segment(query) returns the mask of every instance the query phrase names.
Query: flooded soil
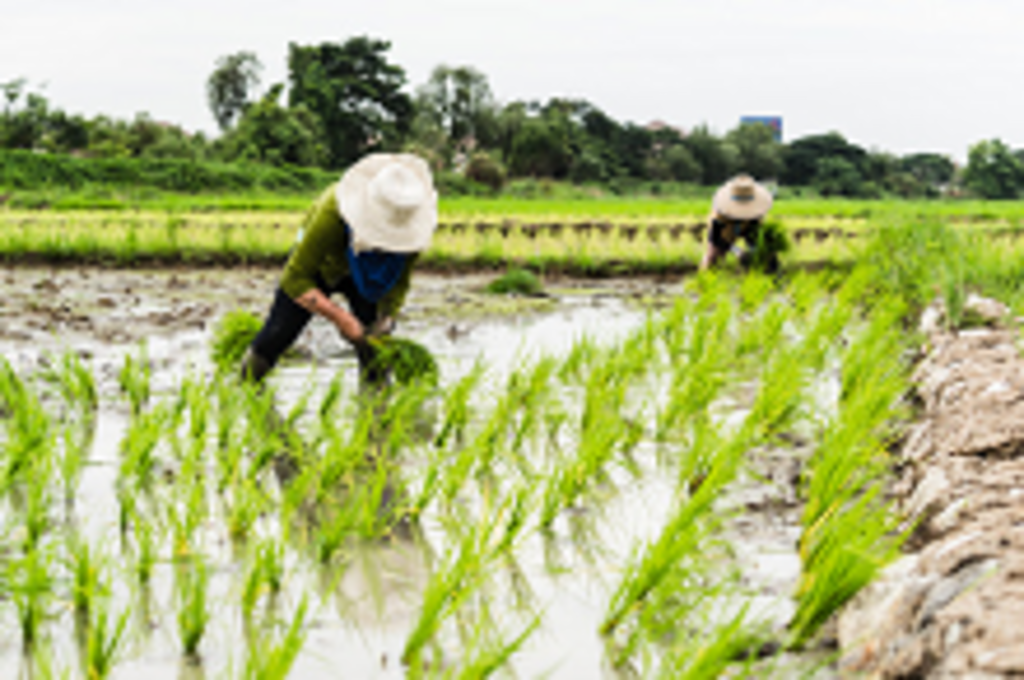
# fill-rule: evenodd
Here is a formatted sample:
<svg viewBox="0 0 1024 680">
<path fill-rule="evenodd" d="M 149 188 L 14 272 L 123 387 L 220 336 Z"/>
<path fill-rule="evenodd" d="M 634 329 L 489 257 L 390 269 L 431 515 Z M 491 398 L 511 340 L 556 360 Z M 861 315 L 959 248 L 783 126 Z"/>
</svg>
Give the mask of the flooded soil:
<svg viewBox="0 0 1024 680">
<path fill-rule="evenodd" d="M 0 351 L 17 371 L 34 371 L 70 348 L 86 359 L 99 384 L 100 409 L 94 450 L 81 482 L 78 508 L 88 508 L 82 519 L 96 535 L 111 536 L 119 513 L 112 489 L 117 475 L 118 446 L 129 421 L 124 399 L 118 396 L 117 376 L 126 356 L 144 343 L 153 367 L 153 390 L 158 394 L 178 384 L 184 376 L 210 373 L 209 344 L 213 324 L 227 311 L 240 308 L 263 315 L 271 300 L 278 269 L 141 270 L 0 268 Z M 438 360 L 444 385 L 453 383 L 481 360 L 490 368 L 487 379 L 495 387 L 517 366 L 535 357 L 563 355 L 583 336 L 605 344 L 620 339 L 643 322 L 647 314 L 679 293 L 679 282 L 650 279 L 548 281 L 546 297 L 494 297 L 481 292 L 489 276 L 417 276 L 397 332 L 430 348 Z M 609 595 L 637 542 L 657 534 L 672 499 L 673 484 L 653 471 L 611 480 L 620 492 L 601 512 L 598 559 L 581 562 L 569 548 L 532 537 L 516 552 L 517 562 L 504 577 L 503 597 L 524 590 L 544 613 L 543 624 L 513 660 L 519 677 L 612 678 L 605 662 L 605 644 L 596 629 Z M 433 557 L 419 543 L 398 541 L 362 549 L 340 573 L 327 573 L 296 563 L 288 565 L 295 576 L 283 599 L 293 607 L 306 590 L 320 593 L 309 620 L 307 639 L 293 671 L 293 677 L 402 678 L 401 648 L 414 618 Z M 794 492 L 803 449 L 796 443 L 792 449 L 754 452 L 749 477 L 722 501 L 722 512 L 734 512 L 727 538 L 737 556 L 742 586 L 752 597 L 752 614 L 781 632 L 793 611 L 792 596 L 800 566 L 796 550 L 800 509 Z M 200 667 L 183 662 L 175 642 L 171 565 L 160 564 L 142 616 L 132 620 L 138 633 L 113 676 L 158 678 L 238 676 L 243 661 L 240 624 L 227 605 L 237 599 L 239 565 L 222 539 L 215 546 L 210 596 L 213 616 Z M 286 409 L 312 385 L 322 389 L 339 370 L 348 371 L 347 387 L 355 388 L 354 359 L 332 328 L 315 319 L 298 342 L 299 356 L 279 366 L 272 378 Z M 0 677 L 14 677 L 24 665 L 18 644 L 0 645 Z M 443 542 L 440 528 L 424 522 L 425 544 Z M 808 672 L 817 662 L 784 661 L 793 672 Z M 731 406 L 738 414 L 749 408 L 740 389 Z M 70 634 L 54 636 L 56 648 L 71 648 Z M 126 599 L 137 600 L 126 586 L 117 588 Z M 565 550 L 556 570 L 551 559 Z M 833 674 L 827 667 L 817 671 L 822 678 Z"/>
</svg>

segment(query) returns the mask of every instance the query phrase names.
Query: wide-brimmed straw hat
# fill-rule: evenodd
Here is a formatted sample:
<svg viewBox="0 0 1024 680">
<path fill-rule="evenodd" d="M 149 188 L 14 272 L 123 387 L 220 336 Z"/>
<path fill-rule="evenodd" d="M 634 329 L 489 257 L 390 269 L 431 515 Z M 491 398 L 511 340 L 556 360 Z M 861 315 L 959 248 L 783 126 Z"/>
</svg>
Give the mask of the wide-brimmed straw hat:
<svg viewBox="0 0 1024 680">
<path fill-rule="evenodd" d="M 727 182 L 714 193 L 712 205 L 715 212 L 725 217 L 740 220 L 752 220 L 761 218 L 768 212 L 772 205 L 773 199 L 772 193 L 748 175 L 738 175 Z"/>
<path fill-rule="evenodd" d="M 336 188 L 339 212 L 352 231 L 354 246 L 359 249 L 376 249 L 398 253 L 422 251 L 429 245 L 437 223 L 437 196 L 429 167 L 423 159 L 411 154 L 395 154 L 378 153 L 368 155 L 357 162 L 344 173 Z"/>
</svg>

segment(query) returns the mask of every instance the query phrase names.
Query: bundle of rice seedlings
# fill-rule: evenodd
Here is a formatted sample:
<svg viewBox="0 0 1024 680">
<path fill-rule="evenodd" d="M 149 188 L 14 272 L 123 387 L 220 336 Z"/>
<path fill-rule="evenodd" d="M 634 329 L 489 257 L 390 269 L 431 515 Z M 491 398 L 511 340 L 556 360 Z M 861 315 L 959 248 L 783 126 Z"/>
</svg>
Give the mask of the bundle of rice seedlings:
<svg viewBox="0 0 1024 680">
<path fill-rule="evenodd" d="M 232 310 L 225 314 L 215 326 L 211 349 L 211 357 L 215 365 L 219 367 L 229 367 L 237 364 L 260 329 L 262 325 L 260 318 L 253 314 L 242 310 Z"/>
<path fill-rule="evenodd" d="M 374 339 L 378 350 L 376 361 L 379 365 L 388 369 L 396 382 L 405 385 L 415 382 L 423 383 L 432 386 L 436 386 L 438 382 L 439 371 L 437 363 L 433 355 L 428 349 L 412 340 L 390 336 Z"/>
<path fill-rule="evenodd" d="M 520 268 L 513 268 L 487 285 L 485 291 L 489 293 L 498 294 L 543 295 L 543 286 L 537 276 L 528 270 Z"/>
</svg>

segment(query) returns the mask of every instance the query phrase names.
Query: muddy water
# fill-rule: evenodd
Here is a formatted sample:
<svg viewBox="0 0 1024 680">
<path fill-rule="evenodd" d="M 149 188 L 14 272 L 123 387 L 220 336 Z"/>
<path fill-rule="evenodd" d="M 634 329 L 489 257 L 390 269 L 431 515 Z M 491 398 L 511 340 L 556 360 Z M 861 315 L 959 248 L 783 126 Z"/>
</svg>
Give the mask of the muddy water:
<svg viewBox="0 0 1024 680">
<path fill-rule="evenodd" d="M 227 310 L 239 307 L 262 314 L 271 297 L 276 270 L 139 271 L 0 269 L 0 352 L 21 371 L 45 365 L 47 356 L 72 348 L 87 358 L 101 385 L 101 409 L 92 459 L 83 476 L 78 497 L 79 519 L 93 535 L 116 541 L 117 502 L 112 491 L 116 475 L 117 447 L 127 423 L 126 406 L 117 396 L 116 377 L 126 355 L 144 341 L 153 366 L 153 387 L 157 393 L 171 389 L 185 376 L 209 372 L 208 344 L 212 323 Z M 613 343 L 643 322 L 648 308 L 640 302 L 671 297 L 673 284 L 639 280 L 601 282 L 599 286 L 572 281 L 552 282 L 550 298 L 496 299 L 479 293 L 486 277 L 418 277 L 415 283 L 399 333 L 429 346 L 438 359 L 445 383 L 456 380 L 480 360 L 489 367 L 488 382 L 497 387 L 515 366 L 544 354 L 561 356 L 582 336 Z M 656 535 L 672 501 L 673 482 L 648 473 L 640 483 L 630 478 L 614 479 L 621 492 L 603 509 L 600 538 L 600 557 L 582 561 L 571 546 L 546 544 L 539 538 L 529 539 L 516 553 L 519 574 L 532 590 L 532 604 L 544 612 L 544 623 L 514 660 L 519 675 L 583 678 L 609 676 L 597 627 L 626 559 L 638 541 Z M 293 672 L 293 677 L 403 677 L 398 657 L 416 615 L 431 556 L 414 542 L 362 548 L 342 574 L 324 574 L 292 556 L 281 615 L 290 613 L 304 592 L 315 593 L 305 646 Z M 765 479 L 739 486 L 723 503 L 722 511 L 737 510 L 727 537 L 734 548 L 754 614 L 779 630 L 793 611 L 790 596 L 800 567 L 795 551 L 798 511 L 792 491 L 798 453 L 764 451 L 753 467 Z M 242 565 L 212 527 L 206 545 L 216 561 L 210 585 L 214 616 L 203 646 L 203 667 L 181 663 L 174 624 L 171 566 L 158 565 L 154 586 L 146 599 L 118 585 L 118 599 L 149 615 L 135 619 L 133 641 L 114 676 L 160 678 L 237 676 L 243 665 L 244 639 L 237 613 Z M 273 379 L 286 408 L 306 390 L 321 388 L 339 371 L 353 368 L 353 359 L 326 324 L 314 322 L 299 341 L 300 358 L 280 366 Z M 16 644 L 0 649 L 0 677 L 13 677 L 22 663 Z M 66 660 L 74 659 L 68 624 L 52 643 Z M 495 599 L 511 599 L 516 573 L 499 576 Z M 424 542 L 437 548 L 446 545 L 443 531 L 426 520 Z M 510 636 L 522 627 L 521 619 L 511 618 L 505 627 Z M 738 414 L 746 407 L 739 397 L 732 406 Z M 354 370 L 348 370 L 348 388 L 354 388 Z"/>
</svg>

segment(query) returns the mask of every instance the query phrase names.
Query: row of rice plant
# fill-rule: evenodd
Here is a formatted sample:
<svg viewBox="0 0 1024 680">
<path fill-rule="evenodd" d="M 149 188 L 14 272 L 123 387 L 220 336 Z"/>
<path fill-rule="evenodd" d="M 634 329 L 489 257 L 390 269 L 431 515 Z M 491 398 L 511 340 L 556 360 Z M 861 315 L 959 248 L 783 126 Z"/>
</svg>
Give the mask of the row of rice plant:
<svg viewBox="0 0 1024 680">
<path fill-rule="evenodd" d="M 416 610 L 403 620 L 403 641 L 386 663 L 402 664 L 410 676 L 482 677 L 546 650 L 544 639 L 558 637 L 541 594 L 590 583 L 597 614 L 585 623 L 604 644 L 601 662 L 621 673 L 703 678 L 750 666 L 765 640 L 798 647 L 890 557 L 899 544 L 884 496 L 887 439 L 899 418 L 904 376 L 896 303 L 879 301 L 873 319 L 863 320 L 857 306 L 871 279 L 858 273 L 833 294 L 820 276 L 803 275 L 782 286 L 764 277 L 694 279 L 669 309 L 651 309 L 646 321 L 619 343 L 580 338 L 566 355 L 529 357 L 503 377 L 498 367 L 480 366 L 440 384 L 413 382 L 375 395 L 353 394 L 343 377 L 312 373 L 309 389 L 291 400 L 237 383 L 230 368 L 186 377 L 167 393 L 153 393 L 151 366 L 144 349 L 126 354 L 115 394 L 105 393 L 87 367 L 72 354 L 53 359 L 43 374 L 21 374 L 0 363 L 2 455 L 7 608 L 18 627 L 28 667 L 78 668 L 95 678 L 175 648 L 183 662 L 246 677 L 282 677 L 315 666 L 317 654 L 302 653 L 308 635 L 327 630 L 343 655 L 353 655 L 365 608 L 347 599 L 342 583 L 357 576 L 379 581 L 383 556 L 408 552 L 421 566 L 404 571 Z M 731 489 L 756 478 L 753 462 L 798 435 L 812 442 L 800 492 L 804 504 L 801 581 L 793 594 L 797 613 L 788 630 L 774 629 L 749 604 L 754 594 L 744 585 L 728 533 Z M 662 501 L 638 526 L 623 525 L 623 513 L 635 513 L 635 493 Z M 114 445 L 94 438 L 103 418 L 124 423 Z M 744 408 L 731 407 L 743 385 L 752 391 Z M 74 617 L 63 615 L 63 602 L 73 602 Z M 384 589 L 371 598 L 387 603 Z"/>
<path fill-rule="evenodd" d="M 229 219 L 169 217 L 158 219 L 81 216 L 73 218 L 42 214 L 16 219 L 0 215 L 0 259 L 8 261 L 89 262 L 123 266 L 144 263 L 223 264 L 280 264 L 294 241 L 295 228 L 282 228 L 280 221 L 235 222 Z M 461 228 L 459 223 L 443 223 L 432 245 L 420 260 L 423 266 L 446 269 L 468 267 L 494 268 L 518 263 L 539 270 L 592 274 L 681 272 L 695 269 L 704 249 L 704 225 L 644 225 L 583 222 L 563 227 L 561 223 L 517 225 L 514 229 L 498 223 L 482 223 L 472 228 Z M 794 230 L 791 238 L 798 239 L 789 260 L 800 262 L 849 259 L 853 241 L 843 238 L 820 238 L 826 231 Z"/>
</svg>

